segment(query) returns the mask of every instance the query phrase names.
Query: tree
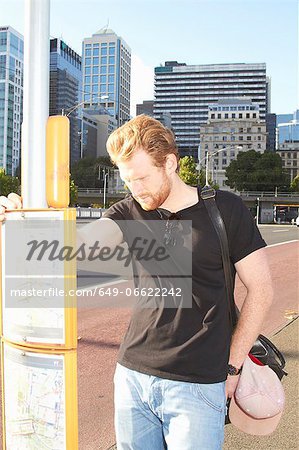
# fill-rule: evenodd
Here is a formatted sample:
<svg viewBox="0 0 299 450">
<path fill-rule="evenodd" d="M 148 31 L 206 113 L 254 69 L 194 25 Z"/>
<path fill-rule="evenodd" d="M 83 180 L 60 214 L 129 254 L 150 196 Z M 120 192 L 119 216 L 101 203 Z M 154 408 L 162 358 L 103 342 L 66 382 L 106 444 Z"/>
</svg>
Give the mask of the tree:
<svg viewBox="0 0 299 450">
<path fill-rule="evenodd" d="M 194 186 L 198 184 L 203 187 L 206 182 L 206 178 L 205 171 L 202 169 L 198 171 L 196 162 L 193 156 L 186 156 L 181 158 L 179 162 L 179 176 L 186 184 Z M 218 185 L 212 182 L 212 181 L 209 177 L 209 183 L 214 189 L 218 189 Z"/>
<path fill-rule="evenodd" d="M 282 162 L 281 158 L 277 153 L 271 152 L 260 153 L 253 150 L 239 153 L 236 160 L 232 161 L 230 165 L 226 168 L 227 185 L 240 191 L 244 190 L 259 191 L 273 191 L 277 188 L 286 190 L 288 187 L 288 176 L 282 167 Z"/>
<path fill-rule="evenodd" d="M 70 177 L 70 202 L 69 206 L 72 207 L 76 205 L 78 198 L 78 187 L 75 185 L 74 180 L 73 181 Z"/>
<path fill-rule="evenodd" d="M 299 175 L 297 175 L 292 181 L 290 187 L 293 192 L 299 192 Z"/>
<path fill-rule="evenodd" d="M 1 168 L 0 171 L 0 195 L 6 196 L 10 193 L 12 192 L 19 193 L 20 189 L 20 183 L 18 178 L 8 175 L 6 175 L 5 171 L 6 170 Z"/>
<path fill-rule="evenodd" d="M 90 157 L 86 157 L 78 161 L 73 164 L 71 170 L 72 177 L 76 185 L 80 188 L 92 188 L 101 187 L 101 183 L 99 179 L 99 166 L 108 166 L 112 167 L 112 164 L 109 158 L 103 157 L 96 158 Z"/>
</svg>

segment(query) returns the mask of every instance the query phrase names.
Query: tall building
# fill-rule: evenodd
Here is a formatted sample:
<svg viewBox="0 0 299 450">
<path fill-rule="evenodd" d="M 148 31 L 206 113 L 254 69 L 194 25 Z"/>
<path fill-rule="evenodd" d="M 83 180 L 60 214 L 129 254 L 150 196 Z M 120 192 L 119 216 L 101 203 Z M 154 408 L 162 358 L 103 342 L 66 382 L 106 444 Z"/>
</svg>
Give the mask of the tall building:
<svg viewBox="0 0 299 450">
<path fill-rule="evenodd" d="M 60 39 L 55 38 L 50 40 L 50 84 L 49 107 L 49 115 L 61 115 L 63 110 L 65 114 L 69 114 L 70 122 L 70 158 L 71 164 L 80 158 L 80 144 L 78 122 L 78 107 L 71 112 L 72 108 L 76 107 L 81 99 L 82 81 L 81 57 Z"/>
<path fill-rule="evenodd" d="M 130 119 L 130 90 L 131 68 L 131 52 L 130 48 L 122 38 L 116 35 L 114 30 L 103 28 L 90 37 L 83 40 L 82 56 L 83 62 L 83 99 L 85 108 L 91 108 L 100 105 L 104 106 L 108 111 L 117 121 L 118 127 Z"/>
<path fill-rule="evenodd" d="M 270 151 L 275 151 L 276 147 L 276 114 L 274 113 L 270 113 L 266 114 L 266 121 L 267 141 L 267 150 Z"/>
<path fill-rule="evenodd" d="M 286 114 L 282 115 L 278 115 L 277 132 L 277 136 L 276 143 L 277 149 L 280 149 L 283 143 L 299 142 L 299 108 L 292 114 L 294 115 Z"/>
<path fill-rule="evenodd" d="M 153 110 L 154 106 L 154 102 L 153 100 L 149 100 L 147 101 L 143 101 L 143 103 L 141 104 L 136 104 L 136 115 L 138 115 L 145 114 L 149 116 L 153 116 L 154 115 Z"/>
<path fill-rule="evenodd" d="M 206 153 L 210 155 L 213 181 L 217 183 L 221 189 L 229 189 L 226 185 L 225 171 L 233 159 L 236 159 L 239 152 L 242 151 L 254 150 L 263 153 L 266 149 L 266 122 L 260 118 L 258 105 L 253 103 L 250 99 L 237 98 L 220 100 L 216 103 L 209 106 L 207 123 L 200 128 L 200 153 L 199 157 L 200 165 L 205 165 Z"/>
<path fill-rule="evenodd" d="M 0 167 L 5 169 L 6 174 L 14 176 L 20 163 L 21 149 L 21 130 L 23 103 L 23 36 L 10 26 L 4 26 L 0 28 Z"/>
<path fill-rule="evenodd" d="M 165 65 L 155 68 L 155 93 L 154 116 L 159 119 L 163 112 L 170 112 L 172 120 L 172 127 L 176 137 L 181 156 L 190 155 L 197 157 L 200 140 L 199 136 L 200 126 L 208 120 L 208 109 L 209 105 L 221 99 L 246 97 L 250 99 L 254 105 L 258 106 L 261 120 L 264 120 L 270 106 L 270 87 L 269 80 L 266 75 L 266 64 L 228 64 L 206 65 L 188 65 L 174 61 L 167 61 Z"/>
<path fill-rule="evenodd" d="M 88 118 L 94 120 L 97 126 L 97 141 L 95 146 L 93 150 L 93 156 L 97 158 L 100 157 L 108 157 L 108 155 L 106 147 L 106 143 L 110 134 L 117 128 L 117 123 L 115 118 L 111 116 L 105 108 L 101 107 L 89 109 L 84 108 L 83 113 L 84 119 Z M 88 142 L 88 129 L 83 132 L 87 137 Z M 90 151 L 88 154 L 91 155 Z M 85 151 L 83 156 L 85 156 Z"/>
</svg>

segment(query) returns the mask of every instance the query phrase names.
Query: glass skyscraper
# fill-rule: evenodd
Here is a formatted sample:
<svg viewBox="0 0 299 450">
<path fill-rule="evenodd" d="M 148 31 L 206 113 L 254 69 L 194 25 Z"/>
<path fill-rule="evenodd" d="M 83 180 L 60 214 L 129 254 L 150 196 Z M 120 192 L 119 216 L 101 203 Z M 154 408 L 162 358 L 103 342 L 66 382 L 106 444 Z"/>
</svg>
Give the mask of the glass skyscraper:
<svg viewBox="0 0 299 450">
<path fill-rule="evenodd" d="M 123 39 L 115 34 L 112 29 L 103 28 L 89 38 L 84 38 L 82 49 L 83 79 L 83 99 L 85 108 L 93 108 L 100 105 L 105 107 L 108 111 L 117 121 L 118 127 L 130 119 L 130 89 L 131 67 L 131 51 L 129 47 Z"/>
<path fill-rule="evenodd" d="M 23 99 L 23 56 L 24 52 L 23 45 L 23 36 L 10 26 L 0 27 L 0 167 L 5 169 L 6 174 L 11 175 L 15 174 L 20 162 L 21 138 L 22 109 Z"/>
<path fill-rule="evenodd" d="M 64 109 L 66 116 L 80 101 L 82 92 L 82 82 L 81 57 L 60 39 L 51 39 L 50 44 L 50 82 L 49 115 L 60 115 Z M 80 145 L 78 121 L 78 108 L 69 114 L 70 122 L 70 161 L 72 163 L 80 159 Z"/>
</svg>

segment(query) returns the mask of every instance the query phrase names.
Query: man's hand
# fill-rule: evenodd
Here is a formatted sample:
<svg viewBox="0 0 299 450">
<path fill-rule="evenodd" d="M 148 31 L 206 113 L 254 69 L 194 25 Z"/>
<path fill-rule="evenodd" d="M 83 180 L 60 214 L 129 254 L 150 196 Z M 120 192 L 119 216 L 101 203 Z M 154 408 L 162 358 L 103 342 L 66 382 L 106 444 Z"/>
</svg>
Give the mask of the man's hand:
<svg viewBox="0 0 299 450">
<path fill-rule="evenodd" d="M 6 219 L 6 215 L 5 213 L 6 209 L 18 209 L 22 208 L 22 199 L 18 194 L 14 193 L 9 193 L 8 197 L 2 196 L 0 196 L 0 222 L 2 222 Z"/>
<path fill-rule="evenodd" d="M 241 375 L 228 375 L 225 386 L 226 398 L 229 398 L 233 397 L 235 391 L 239 380 L 239 376 Z"/>
</svg>

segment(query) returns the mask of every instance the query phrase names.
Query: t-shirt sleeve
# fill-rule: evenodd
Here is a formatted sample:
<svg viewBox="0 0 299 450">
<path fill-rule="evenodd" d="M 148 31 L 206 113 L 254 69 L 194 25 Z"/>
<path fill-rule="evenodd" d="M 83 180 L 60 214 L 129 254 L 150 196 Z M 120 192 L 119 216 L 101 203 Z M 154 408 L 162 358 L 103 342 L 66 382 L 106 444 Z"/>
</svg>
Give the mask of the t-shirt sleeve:
<svg viewBox="0 0 299 450">
<path fill-rule="evenodd" d="M 117 224 L 120 228 L 123 234 L 124 238 L 125 238 L 127 230 L 127 222 L 129 214 L 129 205 L 127 199 L 125 199 L 118 202 L 117 202 L 107 209 L 103 215 L 103 218 L 107 218 L 111 219 L 117 223 Z"/>
<path fill-rule="evenodd" d="M 240 197 L 234 196 L 234 200 L 232 206 L 229 223 L 227 228 L 231 259 L 233 263 L 235 263 L 257 250 L 266 246 L 266 244 L 262 237 L 251 213 Z"/>
</svg>

